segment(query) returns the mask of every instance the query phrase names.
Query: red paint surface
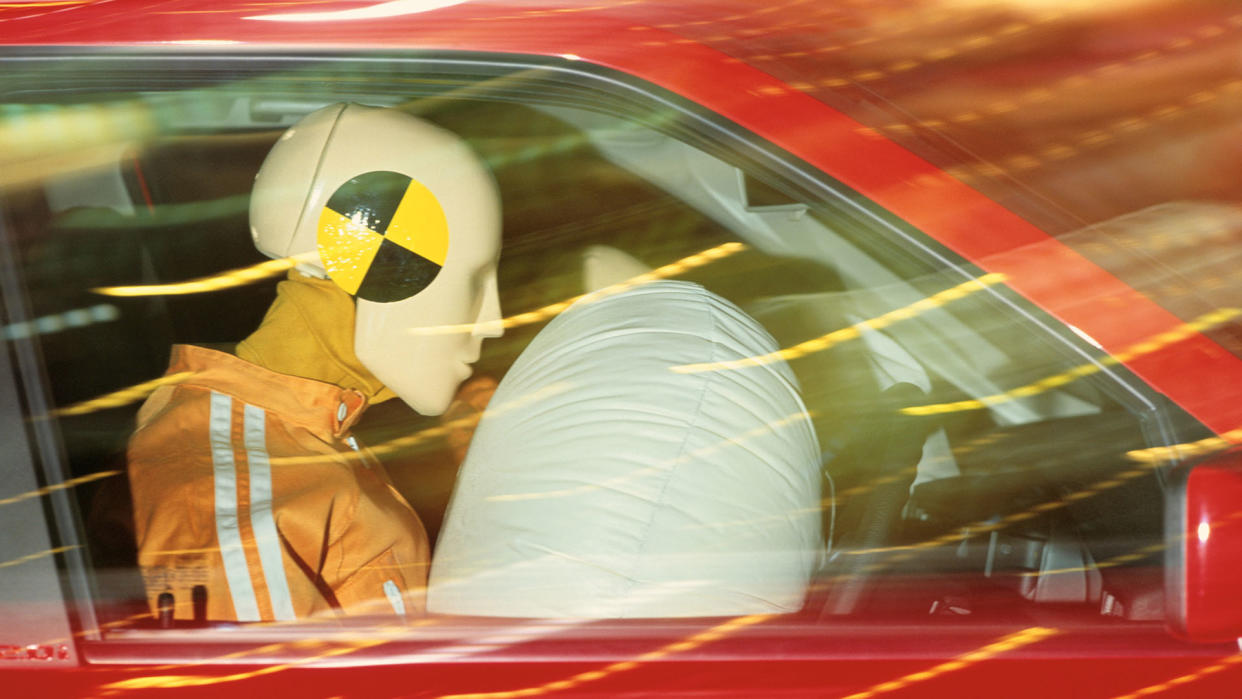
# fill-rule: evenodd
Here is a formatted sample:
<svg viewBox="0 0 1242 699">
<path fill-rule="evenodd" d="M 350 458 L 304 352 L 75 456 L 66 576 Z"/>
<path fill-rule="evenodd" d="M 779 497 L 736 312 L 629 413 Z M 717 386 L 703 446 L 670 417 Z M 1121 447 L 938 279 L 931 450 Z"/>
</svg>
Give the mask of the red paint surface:
<svg viewBox="0 0 1242 699">
<path fill-rule="evenodd" d="M 472 3 L 420 15 L 335 23 L 278 23 L 245 19 L 255 14 L 357 8 L 372 2 L 270 3 L 106 0 L 75 5 L 0 8 L 0 31 L 5 45 L 177 48 L 175 42 L 226 41 L 229 45 L 180 47 L 199 53 L 302 49 L 439 49 L 577 56 L 588 62 L 626 72 L 686 97 L 802 158 L 886 208 L 987 271 L 1004 273 L 1015 290 L 1116 353 L 1180 325 L 1182 320 L 1026 220 L 907 149 L 773 75 L 717 48 L 737 39 L 688 39 L 686 28 L 657 26 L 668 20 L 756 7 L 753 2 L 634 2 L 586 12 L 567 3 Z M 252 695 L 316 696 L 435 695 L 467 691 L 501 692 L 544 687 L 525 696 L 611 695 L 660 691 L 742 696 L 840 696 L 872 690 L 927 670 L 1016 629 L 1011 627 L 975 632 L 970 643 L 946 644 L 944 634 L 915 626 L 879 629 L 878 643 L 912 650 L 905 654 L 863 644 L 829 623 L 810 637 L 777 636 L 777 647 L 745 635 L 713 645 L 720 657 L 672 656 L 559 690 L 549 684 L 623 660 L 574 659 L 593 650 L 580 644 L 559 648 L 557 660 L 286 669 L 240 678 L 237 666 L 173 666 L 160 673 L 233 678 L 179 691 L 187 696 Z M 1226 650 L 1175 644 L 1158 625 L 1134 627 L 1119 625 L 1087 632 L 1070 627 L 1050 640 L 913 682 L 902 690 L 901 696 L 977 696 L 981 686 L 1007 697 L 1116 696 L 1190 677 L 1160 690 L 1159 697 L 1226 696 L 1236 691 L 1240 665 L 1222 665 Z M 1242 403 L 1233 397 L 1242 381 L 1242 361 L 1202 334 L 1131 360 L 1127 366 L 1219 433 L 1242 427 Z M 157 673 L 150 666 L 93 666 L 87 673 L 31 672 L 8 664 L 0 669 L 13 696 L 101 694 L 108 683 Z M 763 39 L 780 44 L 780 30 L 774 27 Z"/>
<path fill-rule="evenodd" d="M 1184 538 L 1182 569 L 1185 609 L 1180 612 L 1186 637 L 1202 641 L 1229 641 L 1242 623 L 1242 530 L 1242 457 L 1234 454 L 1194 468 L 1189 475 L 1185 490 L 1185 518 L 1182 531 Z"/>
<path fill-rule="evenodd" d="M 177 683 L 176 696 L 291 696 L 324 697 L 418 696 L 433 697 L 478 693 L 498 699 L 509 696 L 649 696 L 655 687 L 661 696 L 794 697 L 843 697 L 874 692 L 880 696 L 955 697 L 995 692 L 1000 697 L 1041 699 L 1050 696 L 1115 697 L 1180 680 L 1157 693 L 1162 697 L 1229 696 L 1242 676 L 1242 668 L 1227 651 L 1193 652 L 1178 656 L 1162 654 L 1137 644 L 1125 652 L 1109 651 L 1098 636 L 1064 633 L 1018 650 L 981 659 L 969 657 L 979 647 L 940 637 L 942 655 L 842 654 L 809 657 L 806 652 L 744 657 L 725 662 L 693 653 L 616 668 L 619 660 L 575 659 L 571 652 L 558 659 L 527 662 L 414 664 L 379 664 L 351 667 L 173 665 L 157 667 L 95 666 L 85 672 L 5 669 L 6 688 L 17 696 L 142 696 Z M 1010 627 L 975 635 L 980 646 L 1017 628 Z"/>
</svg>

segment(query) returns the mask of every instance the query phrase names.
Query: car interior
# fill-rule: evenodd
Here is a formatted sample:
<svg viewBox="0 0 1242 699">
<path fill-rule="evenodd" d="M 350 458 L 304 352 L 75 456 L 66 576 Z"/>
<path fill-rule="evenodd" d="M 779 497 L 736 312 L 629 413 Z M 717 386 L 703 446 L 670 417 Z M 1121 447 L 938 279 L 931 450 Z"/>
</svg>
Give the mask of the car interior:
<svg viewBox="0 0 1242 699">
<path fill-rule="evenodd" d="M 882 226 L 859 228 L 766 171 L 753 171 L 650 124 L 579 106 L 470 99 L 412 100 L 379 94 L 347 97 L 411 111 L 464 137 L 491 167 L 502 193 L 504 237 L 500 268 L 501 307 L 508 317 L 592 292 L 584 262 L 591 250 L 617 251 L 627 270 L 655 270 L 664 278 L 693 282 L 739 307 L 770 333 L 794 376 L 820 451 L 817 534 L 822 541 L 800 613 L 823 624 L 846 615 L 918 613 L 938 617 L 1013 613 L 1013 600 L 1034 617 L 1043 609 L 1068 609 L 1135 620 L 1157 620 L 1161 614 L 1162 472 L 1136 466 L 1124 453 L 1160 443 L 1160 420 L 1181 419 L 1168 403 L 1115 379 L 1116 367 L 1060 382 L 1040 382 L 1101 360 L 1102 352 L 999 286 L 968 286 L 975 269 L 926 254 Z M 161 117 L 160 127 L 148 137 L 120 144 L 100 165 L 29 178 L 4 189 L 0 203 L 18 256 L 28 319 L 77 318 L 71 322 L 27 323 L 40 354 L 68 472 L 73 478 L 117 472 L 74 489 L 82 531 L 107 620 L 141 613 L 145 603 L 136 565 L 123 453 L 141 397 L 117 394 L 161 376 L 175 342 L 229 349 L 256 327 L 273 298 L 278 276 L 182 295 L 107 296 L 97 289 L 214 278 L 267 261 L 254 249 L 247 226 L 248 193 L 260 163 L 282 131 L 304 114 L 337 100 L 300 94 L 254 94 L 222 88 L 173 97 L 156 92 L 131 98 Z M 386 467 L 436 540 L 461 467 L 444 438 L 432 438 L 385 455 Z M 395 400 L 373 406 L 355 432 L 362 443 L 379 445 L 438 426 Z M 508 327 L 502 338 L 487 341 L 474 374 L 502 379 L 550 319 Z M 741 250 L 706 263 L 677 264 L 732 242 Z M 88 319 L 70 313 L 103 307 Z"/>
</svg>

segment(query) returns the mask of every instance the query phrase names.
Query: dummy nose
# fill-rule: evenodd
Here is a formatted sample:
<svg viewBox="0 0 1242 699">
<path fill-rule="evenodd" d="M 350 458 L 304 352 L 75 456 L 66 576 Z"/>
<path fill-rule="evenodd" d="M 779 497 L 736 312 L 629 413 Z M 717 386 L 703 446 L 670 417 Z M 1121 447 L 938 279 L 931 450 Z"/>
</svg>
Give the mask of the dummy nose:
<svg viewBox="0 0 1242 699">
<path fill-rule="evenodd" d="M 494 273 L 485 286 L 480 309 L 472 330 L 472 336 L 483 339 L 501 337 L 504 331 L 497 283 Z"/>
</svg>

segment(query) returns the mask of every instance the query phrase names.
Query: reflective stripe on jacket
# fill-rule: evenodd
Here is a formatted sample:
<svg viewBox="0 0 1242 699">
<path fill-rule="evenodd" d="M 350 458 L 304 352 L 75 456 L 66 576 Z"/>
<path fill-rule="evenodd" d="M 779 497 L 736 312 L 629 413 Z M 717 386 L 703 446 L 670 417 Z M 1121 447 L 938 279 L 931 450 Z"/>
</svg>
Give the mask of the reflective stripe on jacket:
<svg viewBox="0 0 1242 699">
<path fill-rule="evenodd" d="M 214 620 L 279 621 L 332 613 L 420 615 L 430 553 L 426 533 L 414 510 L 393 487 L 380 462 L 357 449 L 349 431 L 367 405 L 359 392 L 317 381 L 278 374 L 228 354 L 193 346 L 175 345 L 168 374 L 188 373 L 184 381 L 158 389 L 142 406 L 128 452 L 139 561 L 152 611 L 161 593 L 173 593 L 176 619 L 194 618 L 194 587 L 206 590 L 206 618 Z"/>
</svg>

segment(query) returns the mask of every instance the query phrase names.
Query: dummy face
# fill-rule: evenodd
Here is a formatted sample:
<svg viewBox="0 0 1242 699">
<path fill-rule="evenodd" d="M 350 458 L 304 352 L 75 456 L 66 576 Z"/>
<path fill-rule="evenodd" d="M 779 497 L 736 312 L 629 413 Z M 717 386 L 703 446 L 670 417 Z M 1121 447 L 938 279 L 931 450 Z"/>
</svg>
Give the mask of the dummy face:
<svg viewBox="0 0 1242 699">
<path fill-rule="evenodd" d="M 485 206 L 461 211 L 461 225 L 450 224 L 451 238 L 445 263 L 426 288 L 403 302 L 381 303 L 358 298 L 355 335 L 355 353 L 368 369 L 420 414 L 437 416 L 446 410 L 460 384 L 470 375 L 485 338 L 501 336 L 502 330 L 497 287 L 497 260 L 499 253 L 499 215 Z"/>
<path fill-rule="evenodd" d="M 478 358 L 483 339 L 501 335 L 496 269 L 500 245 L 500 204 L 494 180 L 475 155 L 455 135 L 395 110 L 349 105 L 332 105 L 308 116 L 284 134 L 259 171 L 251 201 L 252 234 L 259 249 L 272 257 L 299 256 L 302 271 L 327 277 L 356 298 L 354 351 L 364 366 L 415 410 L 426 415 L 441 415 Z"/>
</svg>

